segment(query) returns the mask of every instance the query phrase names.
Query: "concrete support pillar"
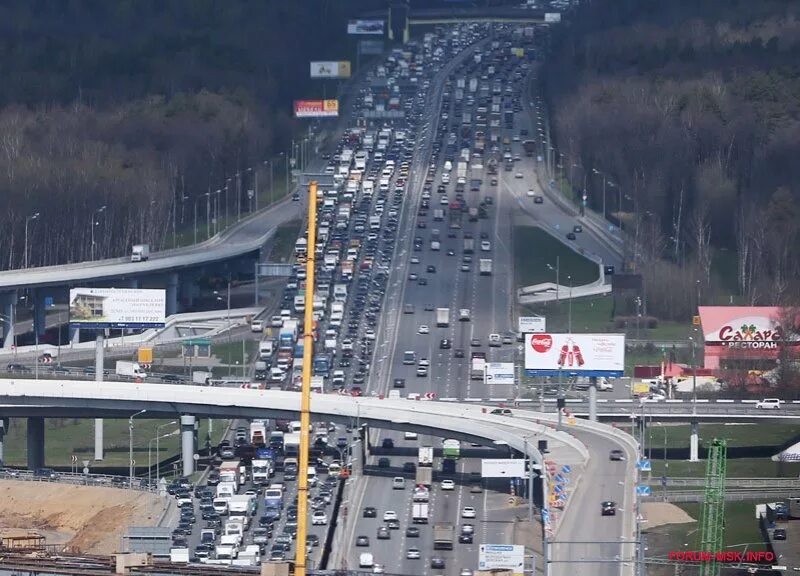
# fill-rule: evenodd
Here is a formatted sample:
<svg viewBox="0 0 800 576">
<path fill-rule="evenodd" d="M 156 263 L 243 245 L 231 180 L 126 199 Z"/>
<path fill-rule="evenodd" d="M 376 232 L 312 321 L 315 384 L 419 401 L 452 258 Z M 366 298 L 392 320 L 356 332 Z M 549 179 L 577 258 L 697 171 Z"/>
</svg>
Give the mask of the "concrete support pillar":
<svg viewBox="0 0 800 576">
<path fill-rule="evenodd" d="M 0 324 L 3 328 L 3 337 L 2 348 L 11 348 L 15 342 L 14 337 L 16 313 L 17 291 L 13 290 L 0 294 L 0 302 L 2 306 L 0 309 Z"/>
<path fill-rule="evenodd" d="M 182 415 L 180 419 L 181 431 L 182 457 L 183 476 L 187 477 L 194 473 L 195 463 L 194 457 L 195 453 L 195 426 L 196 418 L 192 415 Z"/>
<path fill-rule="evenodd" d="M 69 331 L 69 343 L 76 344 L 80 342 L 80 329 L 75 326 L 70 325 L 68 329 Z"/>
<path fill-rule="evenodd" d="M 589 420 L 593 422 L 597 422 L 597 386 L 595 380 L 590 384 L 589 391 Z"/>
<path fill-rule="evenodd" d="M 192 280 L 188 280 L 180 285 L 180 289 L 181 301 L 184 306 L 188 307 L 192 307 L 194 302 L 195 294 L 195 284 Z"/>
<path fill-rule="evenodd" d="M 45 421 L 43 417 L 29 417 L 27 420 L 27 465 L 29 470 L 36 470 L 44 467 L 45 463 Z"/>
<path fill-rule="evenodd" d="M 0 466 L 4 466 L 4 438 L 8 430 L 9 423 L 8 419 L 0 418 Z"/>
<path fill-rule="evenodd" d="M 178 311 L 178 295 L 179 281 L 177 273 L 170 273 L 167 278 L 166 287 L 166 315 L 169 316 L 176 314 Z"/>
<path fill-rule="evenodd" d="M 691 421 L 690 440 L 690 455 L 689 460 L 693 462 L 699 461 L 699 421 Z"/>
<path fill-rule="evenodd" d="M 45 302 L 46 295 L 44 289 L 33 289 L 33 324 L 34 334 L 41 337 L 45 334 L 47 326 L 46 325 L 46 320 L 47 308 Z"/>
<path fill-rule="evenodd" d="M 95 364 L 95 381 L 99 384 L 103 382 L 104 372 L 104 332 L 98 331 L 96 335 Z M 104 459 L 104 426 L 103 419 L 97 418 L 95 420 L 94 449 L 94 456 L 95 460 L 100 461 Z"/>
</svg>

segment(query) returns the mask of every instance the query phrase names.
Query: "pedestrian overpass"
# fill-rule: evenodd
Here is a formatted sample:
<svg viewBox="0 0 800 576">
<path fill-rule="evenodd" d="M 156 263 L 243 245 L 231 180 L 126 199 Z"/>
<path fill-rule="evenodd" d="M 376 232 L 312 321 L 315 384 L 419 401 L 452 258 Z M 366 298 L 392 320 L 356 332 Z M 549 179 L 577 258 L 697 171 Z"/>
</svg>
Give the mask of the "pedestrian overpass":
<svg viewBox="0 0 800 576">
<path fill-rule="evenodd" d="M 412 26 L 427 26 L 441 24 L 466 23 L 501 23 L 542 24 L 546 23 L 545 10 L 503 6 L 485 7 L 467 7 L 455 5 L 444 7 L 431 7 L 419 8 L 412 6 L 408 0 L 390 2 L 386 11 L 375 11 L 363 14 L 361 18 L 366 19 L 385 19 L 387 24 L 387 38 L 392 41 L 401 39 L 405 44 L 410 38 L 410 31 Z"/>
</svg>

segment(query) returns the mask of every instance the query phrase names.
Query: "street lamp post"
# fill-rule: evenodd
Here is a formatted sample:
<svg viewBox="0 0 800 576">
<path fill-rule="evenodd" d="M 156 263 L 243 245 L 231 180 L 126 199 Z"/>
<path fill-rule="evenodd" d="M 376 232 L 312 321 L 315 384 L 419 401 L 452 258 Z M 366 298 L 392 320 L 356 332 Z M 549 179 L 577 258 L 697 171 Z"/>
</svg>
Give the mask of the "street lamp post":
<svg viewBox="0 0 800 576">
<path fill-rule="evenodd" d="M 163 424 L 157 426 L 156 439 L 156 481 L 160 476 L 160 444 L 159 446 L 160 430 L 161 428 L 173 425 L 177 425 L 177 421 L 172 421 L 167 423 Z M 148 471 L 151 467 L 150 461 L 148 465 Z M 172 432 L 167 435 L 173 434 Z"/>
<path fill-rule="evenodd" d="M 104 205 L 92 212 L 91 229 L 91 248 L 90 246 L 91 254 L 91 260 L 94 261 L 95 257 L 95 236 L 94 229 L 97 224 L 96 220 L 96 216 L 105 211 L 107 205 Z"/>
<path fill-rule="evenodd" d="M 29 222 L 35 220 L 39 217 L 40 213 L 37 212 L 32 215 L 26 217 L 24 229 L 24 257 L 23 268 L 28 268 L 28 230 Z"/>
<path fill-rule="evenodd" d="M 555 271 L 556 275 L 556 298 L 557 304 L 560 300 L 560 256 L 557 255 L 555 268 L 551 265 L 547 263 L 548 270 Z"/>
<path fill-rule="evenodd" d="M 692 357 L 692 414 L 696 416 L 696 405 L 697 401 L 696 388 L 696 367 L 695 344 L 695 339 L 690 336 Z"/>
<path fill-rule="evenodd" d="M 148 486 L 152 487 L 152 443 L 156 441 L 156 455 L 157 469 L 160 463 L 159 442 L 160 439 L 174 436 L 180 433 L 179 429 L 171 432 L 162 435 L 158 435 L 154 438 L 150 439 L 148 443 Z M 156 477 L 156 483 L 159 479 L 159 475 L 157 472 Z M 175 422 L 171 422 L 170 424 L 175 424 Z M 166 425 L 161 425 L 160 427 Z"/>
<path fill-rule="evenodd" d="M 569 291 L 568 312 L 568 333 L 572 334 L 571 333 L 572 317 L 572 281 L 571 276 L 568 276 L 569 286 Z"/>
<path fill-rule="evenodd" d="M 603 218 L 606 219 L 606 179 L 605 174 L 601 172 L 596 169 L 592 169 L 594 173 L 601 176 L 603 179 Z"/>
<path fill-rule="evenodd" d="M 133 487 L 134 470 L 133 449 L 133 421 L 135 417 L 145 413 L 147 410 L 142 410 L 134 414 L 129 417 L 129 488 Z"/>
</svg>

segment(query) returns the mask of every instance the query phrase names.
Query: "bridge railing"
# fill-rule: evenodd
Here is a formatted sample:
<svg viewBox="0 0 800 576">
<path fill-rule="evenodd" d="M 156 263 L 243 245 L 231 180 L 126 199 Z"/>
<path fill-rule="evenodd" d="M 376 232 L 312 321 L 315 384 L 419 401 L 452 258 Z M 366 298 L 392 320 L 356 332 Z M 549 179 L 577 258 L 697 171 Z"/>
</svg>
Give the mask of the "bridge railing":
<svg viewBox="0 0 800 576">
<path fill-rule="evenodd" d="M 38 474 L 32 471 L 6 468 L 0 468 L 0 479 L 23 481 L 52 483 L 128 489 L 145 492 L 157 492 L 157 485 L 149 485 L 146 480 L 135 477 L 131 487 L 127 477 L 104 474 L 88 474 L 68 472 L 55 472 L 50 475 Z"/>
</svg>

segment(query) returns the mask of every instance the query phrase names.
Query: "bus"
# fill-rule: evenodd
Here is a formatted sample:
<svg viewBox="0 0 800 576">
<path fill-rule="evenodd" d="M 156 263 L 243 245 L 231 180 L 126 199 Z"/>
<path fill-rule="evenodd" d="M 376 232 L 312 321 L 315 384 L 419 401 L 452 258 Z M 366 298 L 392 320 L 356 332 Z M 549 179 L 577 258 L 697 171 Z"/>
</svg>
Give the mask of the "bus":
<svg viewBox="0 0 800 576">
<path fill-rule="evenodd" d="M 449 459 L 458 459 L 460 456 L 460 441 L 453 439 L 444 439 L 443 442 L 443 454 L 444 458 Z"/>
</svg>

